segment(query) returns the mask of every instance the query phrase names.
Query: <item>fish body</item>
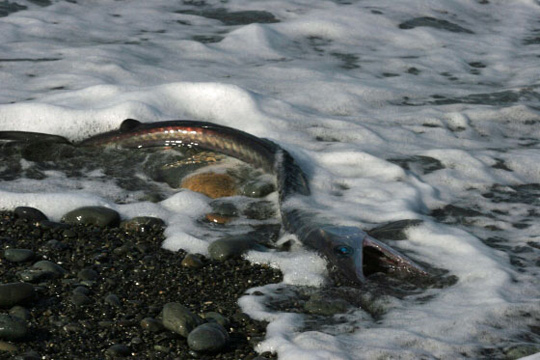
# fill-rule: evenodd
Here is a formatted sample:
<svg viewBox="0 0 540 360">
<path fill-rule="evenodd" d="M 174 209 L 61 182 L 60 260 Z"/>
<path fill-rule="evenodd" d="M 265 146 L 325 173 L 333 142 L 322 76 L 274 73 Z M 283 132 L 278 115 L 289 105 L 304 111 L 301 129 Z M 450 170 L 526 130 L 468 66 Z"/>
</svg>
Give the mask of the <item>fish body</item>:
<svg viewBox="0 0 540 360">
<path fill-rule="evenodd" d="M 159 147 L 183 147 L 218 152 L 241 160 L 276 176 L 281 216 L 285 230 L 295 235 L 302 243 L 324 255 L 333 266 L 340 270 L 343 275 L 354 282 L 361 283 L 365 282 L 366 259 L 377 262 L 379 268 L 389 269 L 395 272 L 426 275 L 425 270 L 414 262 L 385 244 L 373 238 L 360 228 L 348 226 L 337 226 L 326 220 L 319 214 L 305 210 L 306 206 L 300 208 L 297 204 L 309 198 L 310 190 L 306 174 L 287 151 L 272 141 L 260 138 L 236 129 L 207 122 L 181 120 L 150 123 L 142 123 L 136 120 L 128 119 L 123 122 L 119 129 L 93 136 L 75 145 L 86 147 L 105 147 L 110 146 L 131 149 Z M 32 142 L 38 140 L 64 143 L 68 141 L 60 136 L 26 132 L 7 131 L 0 133 L 0 139 L 16 141 Z"/>
<path fill-rule="evenodd" d="M 296 235 L 301 242 L 322 254 L 349 279 L 360 284 L 365 281 L 364 269 L 366 253 L 365 249 L 369 248 L 371 254 L 376 253 L 378 262 L 384 267 L 396 271 L 415 274 L 427 274 L 420 266 L 387 245 L 373 238 L 358 227 L 344 226 L 336 226 L 322 219 L 320 215 L 296 207 L 289 200 L 293 198 L 310 196 L 310 190 L 306 175 L 290 154 L 274 142 L 254 136 L 248 133 L 228 127 L 206 122 L 181 120 L 150 123 L 141 123 L 135 120 L 126 120 L 119 129 L 92 137 L 81 142 L 80 146 L 115 146 L 126 148 L 170 147 L 175 146 L 214 151 L 228 155 L 260 168 L 276 176 L 282 222 L 287 231 Z"/>
</svg>

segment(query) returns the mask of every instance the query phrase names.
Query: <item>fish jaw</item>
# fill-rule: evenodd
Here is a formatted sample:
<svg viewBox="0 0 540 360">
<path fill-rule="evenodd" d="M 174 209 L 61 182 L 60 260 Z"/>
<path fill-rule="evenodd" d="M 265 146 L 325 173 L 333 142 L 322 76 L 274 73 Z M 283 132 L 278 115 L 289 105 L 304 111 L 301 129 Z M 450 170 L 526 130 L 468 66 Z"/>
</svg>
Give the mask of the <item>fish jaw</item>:
<svg viewBox="0 0 540 360">
<path fill-rule="evenodd" d="M 319 235 L 324 245 L 321 248 L 322 252 L 327 258 L 329 262 L 337 267 L 346 277 L 355 282 L 362 283 L 366 280 L 363 270 L 363 243 L 367 233 L 356 227 L 346 226 L 335 226 L 330 225 L 319 228 Z"/>
<path fill-rule="evenodd" d="M 335 265 L 345 276 L 351 280 L 360 284 L 366 282 L 366 276 L 364 272 L 365 256 L 367 250 L 376 250 L 380 255 L 376 260 L 382 268 L 403 274 L 422 275 L 428 275 L 425 270 L 410 259 L 387 245 L 375 239 L 359 228 L 350 226 L 336 226 L 328 225 L 320 228 L 318 236 L 320 236 L 320 248 L 331 264 Z"/>
</svg>

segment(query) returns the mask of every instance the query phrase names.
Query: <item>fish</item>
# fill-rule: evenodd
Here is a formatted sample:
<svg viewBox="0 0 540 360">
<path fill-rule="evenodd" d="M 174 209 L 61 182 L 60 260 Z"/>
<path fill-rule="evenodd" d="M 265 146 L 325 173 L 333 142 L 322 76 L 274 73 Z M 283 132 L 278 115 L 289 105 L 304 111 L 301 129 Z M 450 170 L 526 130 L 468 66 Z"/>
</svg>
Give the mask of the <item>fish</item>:
<svg viewBox="0 0 540 360">
<path fill-rule="evenodd" d="M 184 147 L 220 153 L 236 158 L 275 176 L 277 185 L 279 208 L 284 229 L 289 233 L 294 234 L 302 244 L 316 251 L 328 260 L 330 265 L 355 284 L 362 285 L 367 279 L 366 272 L 370 261 L 376 263 L 376 268 L 402 275 L 425 276 L 430 275 L 423 267 L 386 244 L 372 237 L 365 231 L 358 227 L 337 225 L 327 220 L 319 213 L 307 210 L 301 204 L 309 199 L 311 192 L 307 175 L 289 152 L 273 141 L 255 136 L 246 132 L 229 127 L 208 122 L 187 120 L 176 120 L 147 123 L 132 119 L 125 119 L 118 129 L 92 136 L 76 144 L 77 146 L 97 148 L 112 147 L 127 149 L 138 149 L 162 147 Z M 0 133 L 0 139 L 31 142 L 41 138 L 39 133 L 7 131 Z M 54 142 L 66 142 L 66 139 L 56 135 L 42 134 L 42 140 Z"/>
</svg>

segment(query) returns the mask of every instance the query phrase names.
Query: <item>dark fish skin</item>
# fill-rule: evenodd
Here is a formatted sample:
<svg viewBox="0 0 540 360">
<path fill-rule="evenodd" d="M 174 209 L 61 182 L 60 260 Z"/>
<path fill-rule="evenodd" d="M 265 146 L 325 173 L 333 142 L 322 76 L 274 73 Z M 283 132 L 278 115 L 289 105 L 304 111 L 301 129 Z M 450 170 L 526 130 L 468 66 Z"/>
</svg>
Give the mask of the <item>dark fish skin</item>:
<svg viewBox="0 0 540 360">
<path fill-rule="evenodd" d="M 234 157 L 276 175 L 281 215 L 284 228 L 289 232 L 295 234 L 302 243 L 324 255 L 333 266 L 340 270 L 345 277 L 359 284 L 365 281 L 364 268 L 365 247 L 377 253 L 376 261 L 380 263 L 382 267 L 402 274 L 427 275 L 424 269 L 387 245 L 376 240 L 359 228 L 347 226 L 336 226 L 325 220 L 319 215 L 299 208 L 295 204 L 304 200 L 311 194 L 305 173 L 288 152 L 270 140 L 259 138 L 243 131 L 207 122 L 179 120 L 150 123 L 141 123 L 137 120 L 129 119 L 123 122 L 119 129 L 94 136 L 80 142 L 77 146 L 94 147 L 105 147 L 109 146 L 134 149 L 154 147 L 185 147 L 218 152 Z M 35 133 L 25 136 L 20 132 L 0 132 L 0 139 L 31 141 L 39 138 Z M 64 138 L 55 135 L 41 134 L 51 141 L 66 142 Z"/>
</svg>

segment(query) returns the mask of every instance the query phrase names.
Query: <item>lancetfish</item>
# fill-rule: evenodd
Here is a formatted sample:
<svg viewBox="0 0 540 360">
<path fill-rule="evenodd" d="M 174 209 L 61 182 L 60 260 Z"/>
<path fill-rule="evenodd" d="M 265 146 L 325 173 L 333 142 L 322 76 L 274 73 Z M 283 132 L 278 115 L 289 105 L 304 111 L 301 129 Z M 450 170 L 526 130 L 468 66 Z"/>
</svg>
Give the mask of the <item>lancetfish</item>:
<svg viewBox="0 0 540 360">
<path fill-rule="evenodd" d="M 345 277 L 357 283 L 363 283 L 366 279 L 365 271 L 367 262 L 377 262 L 377 267 L 402 274 L 427 275 L 426 271 L 412 260 L 385 244 L 375 239 L 358 227 L 336 225 L 325 219 L 323 215 L 306 210 L 304 206 L 298 206 L 311 195 L 307 177 L 290 153 L 272 141 L 260 138 L 240 130 L 207 122 L 180 120 L 149 123 L 143 123 L 129 118 L 123 122 L 119 129 L 93 136 L 76 145 L 86 147 L 100 147 L 111 146 L 129 149 L 136 149 L 158 147 L 185 147 L 217 152 L 236 158 L 272 174 L 276 177 L 281 217 L 284 229 L 293 234 L 304 244 L 325 256 L 331 265 L 339 270 Z M 68 142 L 65 138 L 55 135 L 25 132 L 0 132 L 0 139 L 8 139 L 31 142 L 38 139 L 56 142 Z"/>
</svg>

